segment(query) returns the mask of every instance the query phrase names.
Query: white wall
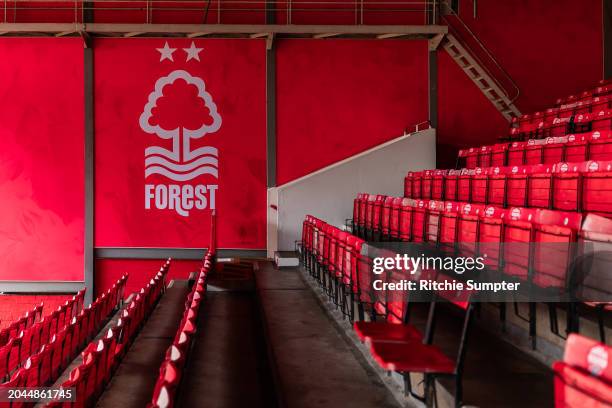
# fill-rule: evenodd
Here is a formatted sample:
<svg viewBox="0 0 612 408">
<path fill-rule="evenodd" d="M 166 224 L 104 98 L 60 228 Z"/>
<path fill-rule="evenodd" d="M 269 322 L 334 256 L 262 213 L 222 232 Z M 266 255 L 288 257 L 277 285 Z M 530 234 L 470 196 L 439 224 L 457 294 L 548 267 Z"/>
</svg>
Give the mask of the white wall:
<svg viewBox="0 0 612 408">
<path fill-rule="evenodd" d="M 295 241 L 300 239 L 302 223 L 306 214 L 310 214 L 339 227 L 343 225 L 346 219 L 352 217 L 353 200 L 359 192 L 403 196 L 403 181 L 406 173 L 411 170 L 434 169 L 436 163 L 435 140 L 435 129 L 428 129 L 403 136 L 279 187 L 272 193 L 278 206 L 278 211 L 271 211 L 268 226 L 268 254 L 273 253 L 277 248 L 282 251 L 293 250 Z"/>
</svg>

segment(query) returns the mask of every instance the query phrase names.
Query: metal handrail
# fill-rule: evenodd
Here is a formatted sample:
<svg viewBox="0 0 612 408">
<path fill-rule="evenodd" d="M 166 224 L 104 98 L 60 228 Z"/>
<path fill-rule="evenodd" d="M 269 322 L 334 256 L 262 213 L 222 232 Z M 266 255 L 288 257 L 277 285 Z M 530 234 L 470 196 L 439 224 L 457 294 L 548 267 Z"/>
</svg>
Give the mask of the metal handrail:
<svg viewBox="0 0 612 408">
<path fill-rule="evenodd" d="M 483 62 L 467 43 L 463 42 L 460 44 L 471 52 L 471 56 L 477 60 L 481 66 L 488 74 L 491 78 L 504 93 L 512 104 L 520 96 L 520 89 L 516 83 L 508 73 L 501 65 L 484 44 L 480 40 L 478 37 L 452 8 L 448 8 L 453 16 L 457 19 L 496 66 L 499 70 L 506 78 L 515 90 L 516 94 L 512 97 L 506 88 L 490 71 Z M 444 17 L 450 30 L 453 31 L 453 34 L 460 39 L 461 36 L 448 20 Z"/>
<path fill-rule="evenodd" d="M 317 0 L 279 0 L 274 3 L 274 7 L 270 8 L 266 0 L 216 0 L 217 23 L 221 23 L 221 13 L 227 11 L 260 13 L 264 8 L 272 12 L 287 12 L 287 24 L 292 24 L 292 16 L 294 12 L 323 13 L 344 12 L 355 10 L 355 25 L 364 25 L 364 15 L 369 14 L 390 12 L 397 13 L 427 13 L 428 7 L 436 8 L 440 1 L 434 0 L 402 0 L 398 1 L 338 0 L 327 1 Z M 3 0 L 4 18 L 1 22 L 9 22 L 8 9 L 12 5 L 12 22 L 17 22 L 18 12 L 22 10 L 33 11 L 61 11 L 74 10 L 74 23 L 82 22 L 85 10 L 98 11 L 146 11 L 145 23 L 151 23 L 154 11 L 166 11 L 203 12 L 208 6 L 202 7 L 206 2 L 202 0 L 182 0 L 178 6 L 169 5 L 167 0 L 98 0 L 94 2 L 88 2 L 81 0 L 58 1 L 53 5 L 48 5 L 48 0 Z M 46 3 L 40 6 L 35 3 Z"/>
</svg>

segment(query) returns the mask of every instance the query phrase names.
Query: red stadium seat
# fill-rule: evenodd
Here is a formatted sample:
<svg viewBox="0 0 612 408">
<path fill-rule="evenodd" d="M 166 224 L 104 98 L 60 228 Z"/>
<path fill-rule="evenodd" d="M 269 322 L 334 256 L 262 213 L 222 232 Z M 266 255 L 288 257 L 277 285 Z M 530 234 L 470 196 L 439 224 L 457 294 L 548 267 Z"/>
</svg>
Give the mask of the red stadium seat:
<svg viewBox="0 0 612 408">
<path fill-rule="evenodd" d="M 555 408 L 575 408 L 582 407 L 601 408 L 609 406 L 612 396 L 612 367 L 609 363 L 612 350 L 609 346 L 576 334 L 570 334 L 566 343 L 563 361 L 555 362 L 553 368 L 555 375 Z"/>
<path fill-rule="evenodd" d="M 430 400 L 431 392 L 431 387 L 435 387 L 435 380 L 437 376 L 451 376 L 455 378 L 455 406 L 462 406 L 462 383 L 463 367 L 473 307 L 469 302 L 470 294 L 466 291 L 456 291 L 448 292 L 441 290 L 435 292 L 435 299 L 431 302 L 429 322 L 426 331 L 427 335 L 423 341 L 417 340 L 402 342 L 372 341 L 370 350 L 373 358 L 385 370 L 398 372 L 407 375 L 411 373 L 423 373 L 426 403 L 428 405 L 434 403 Z M 447 301 L 458 309 L 464 311 L 464 321 L 463 328 L 458 337 L 457 346 L 458 351 L 456 356 L 450 357 L 433 343 L 434 325 L 436 309 L 437 302 L 443 300 Z M 437 277 L 438 282 L 447 281 L 453 281 L 453 279 L 441 275 Z M 407 378 L 408 386 L 411 380 Z"/>
<path fill-rule="evenodd" d="M 431 198 L 435 200 L 444 200 L 445 184 L 445 178 L 449 170 L 442 170 L 436 169 L 433 173 L 431 189 Z"/>
<path fill-rule="evenodd" d="M 445 176 L 444 185 L 444 199 L 448 201 L 457 201 L 458 193 L 458 180 L 461 170 L 449 170 Z"/>
</svg>

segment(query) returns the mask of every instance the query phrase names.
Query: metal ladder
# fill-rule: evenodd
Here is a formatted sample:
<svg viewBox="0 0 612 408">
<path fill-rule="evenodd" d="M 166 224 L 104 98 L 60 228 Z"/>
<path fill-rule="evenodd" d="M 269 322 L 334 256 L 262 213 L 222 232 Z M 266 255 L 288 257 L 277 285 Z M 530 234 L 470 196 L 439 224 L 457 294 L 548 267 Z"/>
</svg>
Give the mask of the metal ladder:
<svg viewBox="0 0 612 408">
<path fill-rule="evenodd" d="M 447 34 L 443 47 L 462 69 L 466 74 L 509 122 L 513 117 L 517 117 L 521 115 L 513 100 L 512 101 L 487 71 L 456 38 L 451 34 Z"/>
</svg>

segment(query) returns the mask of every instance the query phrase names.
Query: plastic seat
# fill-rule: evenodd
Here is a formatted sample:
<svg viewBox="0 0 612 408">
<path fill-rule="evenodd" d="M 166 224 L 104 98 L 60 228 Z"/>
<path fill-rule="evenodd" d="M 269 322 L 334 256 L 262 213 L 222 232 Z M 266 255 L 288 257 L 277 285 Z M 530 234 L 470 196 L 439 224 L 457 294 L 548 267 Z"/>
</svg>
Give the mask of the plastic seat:
<svg viewBox="0 0 612 408">
<path fill-rule="evenodd" d="M 563 361 L 558 361 L 553 364 L 553 370 L 555 374 L 555 407 L 559 408 L 574 407 L 602 407 L 609 406 L 609 402 L 612 401 L 612 370 L 611 365 L 607 363 L 612 352 L 610 346 L 576 334 L 570 334 L 566 343 Z"/>
<path fill-rule="evenodd" d="M 472 179 L 475 174 L 475 169 L 462 169 L 460 174 L 457 179 L 457 198 L 453 201 L 466 202 L 471 202 L 471 185 Z"/>
<path fill-rule="evenodd" d="M 444 189 L 444 199 L 448 201 L 457 201 L 458 183 L 458 178 L 460 174 L 461 170 L 449 170 L 445 176 Z"/>
<path fill-rule="evenodd" d="M 447 170 L 442 170 L 436 169 L 433 173 L 431 189 L 431 195 L 432 199 L 437 200 L 444 200 L 445 185 L 444 187 L 445 177 L 448 172 Z"/>
</svg>

